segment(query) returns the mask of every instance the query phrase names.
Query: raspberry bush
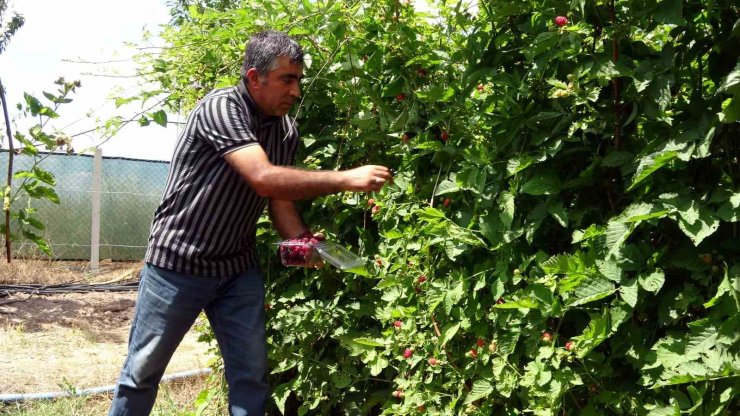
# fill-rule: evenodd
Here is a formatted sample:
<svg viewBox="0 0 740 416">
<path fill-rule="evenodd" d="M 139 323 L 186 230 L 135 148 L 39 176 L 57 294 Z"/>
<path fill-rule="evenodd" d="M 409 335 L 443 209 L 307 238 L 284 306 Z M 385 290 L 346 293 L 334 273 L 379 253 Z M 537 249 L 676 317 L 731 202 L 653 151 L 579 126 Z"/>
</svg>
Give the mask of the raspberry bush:
<svg viewBox="0 0 740 416">
<path fill-rule="evenodd" d="M 299 159 L 305 168 L 346 168 L 376 162 L 398 170 L 393 183 L 374 195 L 338 194 L 303 203 L 306 222 L 369 259 L 366 270 L 354 273 L 282 267 L 273 243 L 278 240 L 265 217 L 259 233 L 269 292 L 269 336 L 274 410 L 286 414 L 540 414 L 720 415 L 727 411 L 740 390 L 740 268 L 738 260 L 738 120 L 740 116 L 739 13 L 736 2 L 675 0 L 437 2 L 429 13 L 399 1 L 309 2 L 216 2 L 217 8 L 180 8 L 164 36 L 171 46 L 157 55 L 142 55 L 143 73 L 170 93 L 168 105 L 186 110 L 210 88 L 235 84 L 245 39 L 255 30 L 268 27 L 286 31 L 300 40 L 311 57 L 298 118 L 304 139 Z"/>
</svg>

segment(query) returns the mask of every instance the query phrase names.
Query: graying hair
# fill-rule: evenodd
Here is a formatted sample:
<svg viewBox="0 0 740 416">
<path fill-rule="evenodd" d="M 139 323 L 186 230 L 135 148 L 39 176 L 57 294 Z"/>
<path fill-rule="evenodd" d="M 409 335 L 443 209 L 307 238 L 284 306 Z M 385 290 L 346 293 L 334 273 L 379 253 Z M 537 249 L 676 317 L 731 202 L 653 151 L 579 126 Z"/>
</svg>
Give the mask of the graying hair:
<svg viewBox="0 0 740 416">
<path fill-rule="evenodd" d="M 262 76 L 277 68 L 277 61 L 280 56 L 288 57 L 291 63 L 303 65 L 303 59 L 304 53 L 299 44 L 285 33 L 277 31 L 268 30 L 254 34 L 247 43 L 241 72 L 241 76 L 245 77 L 248 70 L 255 67 L 259 75 Z"/>
</svg>

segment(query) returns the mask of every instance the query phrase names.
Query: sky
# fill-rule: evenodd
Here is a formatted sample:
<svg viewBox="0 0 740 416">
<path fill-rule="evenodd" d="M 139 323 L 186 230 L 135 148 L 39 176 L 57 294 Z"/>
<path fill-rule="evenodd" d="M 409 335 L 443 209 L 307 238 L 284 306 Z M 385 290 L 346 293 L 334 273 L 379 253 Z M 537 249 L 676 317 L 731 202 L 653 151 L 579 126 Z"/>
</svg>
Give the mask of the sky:
<svg viewBox="0 0 740 416">
<path fill-rule="evenodd" d="M 14 11 L 24 16 L 25 23 L 11 40 L 0 57 L 0 78 L 6 90 L 11 119 L 18 114 L 15 104 L 23 101 L 23 93 L 27 92 L 39 98 L 43 97 L 43 91 L 56 92 L 55 80 L 62 76 L 69 81 L 80 80 L 82 85 L 72 97 L 74 101 L 59 108 L 60 117 L 49 122 L 50 131 L 58 130 L 72 136 L 94 128 L 99 123 L 115 115 L 129 118 L 141 110 L 140 104 L 117 108 L 109 98 L 114 92 L 137 93 L 139 79 L 126 77 L 136 72 L 131 56 L 138 51 L 125 43 L 141 44 L 145 29 L 154 34 L 159 33 L 159 26 L 169 21 L 168 10 L 163 0 L 11 0 L 6 15 L 6 20 Z M 78 151 L 100 145 L 104 156 L 116 156 L 156 160 L 170 160 L 179 129 L 177 125 L 140 127 L 137 123 L 130 123 L 102 145 L 100 132 L 86 133 L 73 138 L 73 147 Z M 13 132 L 29 127 L 29 120 L 18 119 L 12 124 Z M 147 44 L 157 46 L 156 37 Z"/>
</svg>

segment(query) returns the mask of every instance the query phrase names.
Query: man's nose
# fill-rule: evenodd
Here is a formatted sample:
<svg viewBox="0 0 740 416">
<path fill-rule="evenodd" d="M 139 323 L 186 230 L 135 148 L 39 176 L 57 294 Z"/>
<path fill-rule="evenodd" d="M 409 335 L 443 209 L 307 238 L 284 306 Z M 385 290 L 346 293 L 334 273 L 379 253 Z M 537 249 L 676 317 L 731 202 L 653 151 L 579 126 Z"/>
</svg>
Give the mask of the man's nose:
<svg viewBox="0 0 740 416">
<path fill-rule="evenodd" d="M 289 93 L 292 97 L 296 98 L 300 97 L 301 93 L 300 89 L 300 85 L 297 83 L 290 88 Z"/>
</svg>

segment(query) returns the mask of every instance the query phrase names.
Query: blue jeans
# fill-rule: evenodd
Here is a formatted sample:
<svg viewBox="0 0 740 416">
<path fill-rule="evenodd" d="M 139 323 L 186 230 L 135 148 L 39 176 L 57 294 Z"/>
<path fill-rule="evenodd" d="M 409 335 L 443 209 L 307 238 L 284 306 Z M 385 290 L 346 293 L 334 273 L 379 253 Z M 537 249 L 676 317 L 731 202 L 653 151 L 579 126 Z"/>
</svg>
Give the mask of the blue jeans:
<svg viewBox="0 0 740 416">
<path fill-rule="evenodd" d="M 114 395 L 109 416 L 149 416 L 155 401 L 159 383 L 173 354 L 201 311 L 205 312 L 216 337 L 224 362 L 226 380 L 229 388 L 229 414 L 233 416 L 263 416 L 269 390 L 266 377 L 267 369 L 267 357 L 265 335 L 264 289 L 261 270 L 257 268 L 231 276 L 220 278 L 209 278 L 184 274 L 146 264 L 142 270 L 136 307 L 129 339 L 129 350 Z"/>
</svg>

